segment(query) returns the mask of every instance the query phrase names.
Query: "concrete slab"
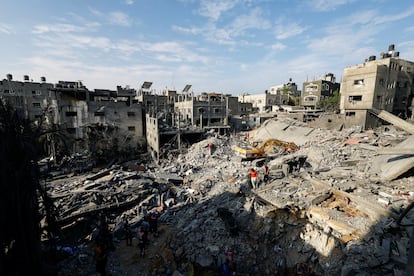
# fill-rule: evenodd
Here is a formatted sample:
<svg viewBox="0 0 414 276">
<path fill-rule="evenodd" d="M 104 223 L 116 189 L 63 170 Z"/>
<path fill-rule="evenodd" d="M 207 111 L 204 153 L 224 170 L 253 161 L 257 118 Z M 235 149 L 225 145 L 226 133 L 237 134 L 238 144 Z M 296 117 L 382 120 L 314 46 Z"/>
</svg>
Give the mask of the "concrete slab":
<svg viewBox="0 0 414 276">
<path fill-rule="evenodd" d="M 288 142 L 293 142 L 299 146 L 303 145 L 311 139 L 310 135 L 314 130 L 313 128 L 298 126 L 290 124 L 276 120 L 267 120 L 259 129 L 255 130 L 252 134 L 253 138 L 253 142 L 265 141 L 269 139 L 277 139 Z"/>
<path fill-rule="evenodd" d="M 393 148 L 395 153 L 399 152 L 406 154 L 387 155 L 383 155 L 375 157 L 372 162 L 375 166 L 375 170 L 379 177 L 384 180 L 389 181 L 393 180 L 397 178 L 409 170 L 414 167 L 414 155 L 412 151 L 412 146 L 414 142 L 414 136 L 412 135 L 402 142 Z"/>
</svg>

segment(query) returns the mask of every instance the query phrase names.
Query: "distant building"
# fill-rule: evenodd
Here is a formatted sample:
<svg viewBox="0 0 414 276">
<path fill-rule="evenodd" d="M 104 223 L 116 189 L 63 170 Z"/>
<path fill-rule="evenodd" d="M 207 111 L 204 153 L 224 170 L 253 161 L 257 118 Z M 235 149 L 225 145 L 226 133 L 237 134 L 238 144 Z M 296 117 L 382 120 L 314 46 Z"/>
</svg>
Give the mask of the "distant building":
<svg viewBox="0 0 414 276">
<path fill-rule="evenodd" d="M 51 127 L 59 123 L 59 118 L 56 95 L 52 92 L 50 90 L 54 85 L 50 83 L 46 83 L 46 78 L 42 76 L 40 82 L 33 82 L 26 74 L 23 78 L 23 81 L 14 80 L 12 75 L 8 74 L 6 79 L 0 80 L 0 98 L 12 105 L 17 111 L 21 118 L 28 120 L 38 125 L 42 122 L 42 127 Z"/>
<path fill-rule="evenodd" d="M 244 103 L 248 103 L 252 104 L 252 111 L 253 113 L 260 112 L 265 112 L 272 111 L 272 106 L 278 103 L 278 96 L 280 99 L 280 95 L 268 93 L 269 92 L 264 92 L 266 93 L 254 94 L 243 94 L 238 96 L 238 101 L 243 104 Z"/>
<path fill-rule="evenodd" d="M 285 84 L 276 85 L 269 87 L 267 91 L 271 94 L 273 95 L 277 95 L 276 100 L 274 104 L 277 105 L 285 105 L 289 104 L 291 97 L 298 97 L 300 96 L 300 92 L 297 88 L 297 87 L 296 83 L 292 82 L 292 79 L 289 79 L 289 82 Z"/>
<path fill-rule="evenodd" d="M 370 113 L 371 109 L 385 110 L 403 118 L 409 118 L 412 114 L 411 108 L 413 96 L 414 62 L 405 60 L 399 58 L 399 52 L 395 51 L 393 43 L 386 53 L 381 53 L 380 58 L 376 60 L 376 56 L 371 56 L 361 64 L 345 68 L 343 78 L 341 85 L 341 99 L 340 106 L 341 112 L 345 117 L 345 124 L 350 127 L 354 126 L 358 126 L 364 129 L 378 126 L 382 122 L 375 116 Z"/>
<path fill-rule="evenodd" d="M 302 94 L 301 95 L 300 105 L 304 107 L 304 108 L 315 109 L 320 101 L 328 97 L 331 97 L 335 91 L 339 92 L 340 88 L 340 84 L 336 82 L 336 79 L 333 73 L 327 73 L 323 78 L 316 80 L 303 82 Z"/>
<path fill-rule="evenodd" d="M 187 97 L 179 99 L 175 104 L 175 112 L 179 117 L 179 121 L 186 125 L 194 127 L 199 127 L 205 129 L 215 129 L 222 133 L 230 128 L 228 119 L 230 111 L 229 103 L 232 103 L 226 95 L 215 93 L 202 93 L 201 95 L 194 97 Z"/>
</svg>

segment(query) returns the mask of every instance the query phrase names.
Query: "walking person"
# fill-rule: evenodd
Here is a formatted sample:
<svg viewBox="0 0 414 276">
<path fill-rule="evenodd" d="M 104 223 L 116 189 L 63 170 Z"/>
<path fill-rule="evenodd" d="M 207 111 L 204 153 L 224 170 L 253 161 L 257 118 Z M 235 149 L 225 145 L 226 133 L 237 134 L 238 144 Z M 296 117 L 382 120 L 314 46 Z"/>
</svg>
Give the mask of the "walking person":
<svg viewBox="0 0 414 276">
<path fill-rule="evenodd" d="M 140 250 L 140 255 L 142 258 L 145 254 L 145 246 L 144 235 L 145 235 L 143 230 L 142 227 L 140 227 L 137 235 L 138 241 L 138 247 Z"/>
<path fill-rule="evenodd" d="M 250 176 L 250 181 L 253 188 L 254 189 L 258 188 L 258 173 L 254 168 L 250 168 L 249 172 Z"/>
<path fill-rule="evenodd" d="M 148 241 L 148 235 L 150 227 L 148 220 L 149 220 L 148 216 L 147 216 L 145 217 L 144 218 L 144 219 L 141 224 L 141 228 L 143 229 L 144 233 L 144 244 L 147 245 Z"/>
<path fill-rule="evenodd" d="M 213 145 L 209 143 L 207 146 L 208 150 L 209 156 L 211 156 L 213 152 Z"/>
<path fill-rule="evenodd" d="M 270 170 L 266 162 L 264 165 L 264 180 L 263 178 L 264 183 L 269 183 L 270 179 L 269 178 Z"/>
<path fill-rule="evenodd" d="M 155 237 L 159 236 L 158 235 L 158 213 L 156 211 L 152 211 L 149 217 L 149 231 L 154 234 Z"/>
<path fill-rule="evenodd" d="M 126 241 L 126 245 L 128 246 L 132 246 L 132 231 L 128 222 L 129 221 L 125 221 L 124 228 L 125 237 Z"/>
<path fill-rule="evenodd" d="M 95 244 L 94 249 L 96 266 L 96 270 L 100 275 L 105 276 L 106 274 L 106 269 L 108 254 L 107 248 L 104 240 L 102 239 L 98 239 Z"/>
</svg>

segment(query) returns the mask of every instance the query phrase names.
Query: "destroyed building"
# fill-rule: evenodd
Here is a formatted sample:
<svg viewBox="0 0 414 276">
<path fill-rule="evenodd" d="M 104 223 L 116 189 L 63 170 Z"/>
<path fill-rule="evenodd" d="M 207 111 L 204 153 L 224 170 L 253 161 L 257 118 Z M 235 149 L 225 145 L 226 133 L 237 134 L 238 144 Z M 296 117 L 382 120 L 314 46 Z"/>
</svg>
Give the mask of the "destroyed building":
<svg viewBox="0 0 414 276">
<path fill-rule="evenodd" d="M 381 122 L 374 113 L 373 115 L 371 109 L 387 111 L 402 118 L 409 118 L 413 115 L 411 110 L 413 94 L 414 63 L 400 58 L 400 53 L 395 51 L 395 47 L 392 43 L 384 54 L 383 52 L 377 60 L 375 55 L 369 57 L 364 63 L 357 65 L 345 68 L 341 85 L 341 99 L 340 106 L 341 112 L 345 117 L 345 127 L 358 126 L 366 129 L 379 126 Z"/>
<path fill-rule="evenodd" d="M 391 125 L 370 129 L 347 127 L 335 121 L 336 129 L 328 130 L 316 123 L 312 126 L 300 120 L 291 118 L 288 113 L 258 117 L 250 132 L 232 133 L 222 131 L 228 128 L 228 116 L 235 105 L 234 99 L 221 94 L 207 93 L 194 97 L 188 93 L 177 93 L 171 90 L 161 95 L 152 93 L 150 83 L 144 83 L 136 98 L 134 90 L 87 90 L 77 82 L 66 82 L 55 88 L 61 96 L 63 121 L 80 140 L 90 133 L 91 126 L 101 127 L 107 135 L 112 124 L 120 129 L 113 137 L 120 137 L 121 132 L 144 136 L 152 156 L 144 154 L 123 162 L 94 167 L 84 172 L 52 171 L 46 176 L 44 186 L 53 202 L 59 230 L 54 237 L 55 249 L 62 256 L 57 263 L 60 275 L 87 275 L 95 273 L 93 247 L 99 227 L 100 219 L 104 218 L 112 234 L 115 251 L 109 253 L 108 271 L 113 275 L 217 275 L 230 255 L 238 275 L 405 275 L 413 270 L 413 240 L 412 225 L 414 217 L 409 211 L 414 201 L 412 139 L 414 125 L 384 110 L 370 109 L 371 114 Z M 133 245 L 137 244 L 137 231 L 147 216 L 153 211 L 159 215 L 159 235 L 151 234 L 144 256 L 139 256 L 136 247 L 128 247 L 125 243 L 124 225 L 128 222 L 134 234 Z M 248 144 L 254 149 L 263 151 L 259 158 L 241 158 L 234 149 L 241 144 Z M 259 188 L 253 190 L 247 174 L 252 167 L 257 169 L 260 181 Z M 145 110 L 145 122 L 135 122 L 136 110 Z M 270 181 L 266 182 L 263 176 L 265 162 L 270 169 Z M 43 237 L 47 236 L 47 221 L 43 218 L 41 222 Z M 97 144 L 102 142 L 102 136 L 92 140 Z M 205 127 L 212 131 L 203 136 Z M 128 141 L 128 134 L 119 143 Z M 118 125 L 120 119 L 126 128 Z"/>
<path fill-rule="evenodd" d="M 414 216 L 410 211 L 403 219 L 403 210 L 414 201 L 412 163 L 411 157 L 401 158 L 410 147 L 412 134 L 390 126 L 368 131 L 357 131 L 353 128 L 336 131 L 310 127 L 305 123 L 282 116 L 267 121 L 248 135 L 246 140 L 241 136 L 211 136 L 184 149 L 176 156 L 162 158 L 158 165 L 142 160 L 137 161 L 139 166 L 122 165 L 83 175 L 61 177 L 49 180 L 48 189 L 61 213 L 58 220 L 64 228 L 62 237 L 78 233 L 77 242 L 59 244 L 72 256 L 61 263 L 60 275 L 92 272 L 93 254 L 90 247 L 93 240 L 94 218 L 101 212 L 105 212 L 115 240 L 115 252 L 111 253 L 108 267 L 114 275 L 162 275 L 167 273 L 205 275 L 218 275 L 220 266 L 226 259 L 226 253 L 232 252 L 238 275 L 403 275 L 411 265 L 409 253 L 412 242 L 412 229 L 403 226 L 413 222 Z M 291 141 L 299 148 L 292 153 L 281 152 L 278 143 L 269 143 L 273 148 L 266 161 L 270 169 L 270 183 L 264 183 L 262 166 L 260 160 L 241 160 L 232 147 L 242 141 L 253 144 L 270 140 Z M 138 229 L 146 213 L 155 210 L 160 214 L 159 236 L 150 235 L 145 257 L 139 257 L 136 248 L 125 246 L 123 224 L 128 220 L 134 232 Z M 258 189 L 251 189 L 247 175 L 251 166 L 257 167 L 261 181 Z M 171 187 L 175 190 L 175 198 L 172 202 L 167 193 Z M 207 145 L 215 145 L 213 152 L 208 152 Z"/>
<path fill-rule="evenodd" d="M 302 106 L 305 108 L 316 109 L 319 102 L 325 98 L 332 96 L 334 92 L 339 92 L 340 84 L 336 82 L 336 79 L 333 73 L 328 73 L 322 78 L 318 80 L 309 81 L 303 82 L 303 87 L 300 101 Z"/>
</svg>

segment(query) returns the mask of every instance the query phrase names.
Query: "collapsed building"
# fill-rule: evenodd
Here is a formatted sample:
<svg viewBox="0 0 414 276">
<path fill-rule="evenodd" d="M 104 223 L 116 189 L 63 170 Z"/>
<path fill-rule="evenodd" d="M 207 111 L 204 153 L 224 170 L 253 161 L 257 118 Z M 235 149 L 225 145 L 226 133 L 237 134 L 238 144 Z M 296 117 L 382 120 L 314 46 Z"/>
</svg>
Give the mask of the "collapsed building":
<svg viewBox="0 0 414 276">
<path fill-rule="evenodd" d="M 410 149 L 411 134 L 396 126 L 388 126 L 366 131 L 347 129 L 333 131 L 310 127 L 305 123 L 280 117 L 268 121 L 247 136 L 213 135 L 182 150 L 177 156 L 162 158 L 158 164 L 141 160 L 107 168 L 95 173 L 52 178 L 48 182 L 48 189 L 61 213 L 59 220 L 62 226 L 61 246 L 70 252 L 70 258 L 61 263 L 61 275 L 75 272 L 81 274 L 92 270 L 93 255 L 90 246 L 94 231 L 96 216 L 102 212 L 106 214 L 115 240 L 116 252 L 111 253 L 110 265 L 113 275 L 158 275 L 172 273 L 183 275 L 192 271 L 199 275 L 216 275 L 227 251 L 233 252 L 238 275 L 330 275 L 334 274 L 349 275 L 365 274 L 384 275 L 404 275 L 410 268 L 411 229 L 403 226 L 413 222 L 413 214 L 403 212 L 414 200 L 413 164 Z M 242 160 L 233 149 L 246 137 L 253 142 L 275 139 L 292 141 L 299 147 L 298 151 L 290 153 L 276 151 L 265 159 L 270 169 L 270 183 L 261 182 L 258 189 L 251 189 L 247 175 L 249 167 L 256 166 L 262 178 L 262 163 L 255 160 Z M 160 237 L 151 236 L 145 257 L 139 257 L 136 249 L 127 247 L 124 242 L 123 225 L 127 220 L 136 232 L 146 213 L 156 209 L 160 214 Z M 176 196 L 173 204 L 167 199 L 167 190 L 174 188 Z M 64 238 L 75 233 L 77 242 L 63 244 Z M 206 151 L 209 144 L 215 145 L 211 155 Z M 303 162 L 296 162 L 301 157 Z"/>
</svg>

